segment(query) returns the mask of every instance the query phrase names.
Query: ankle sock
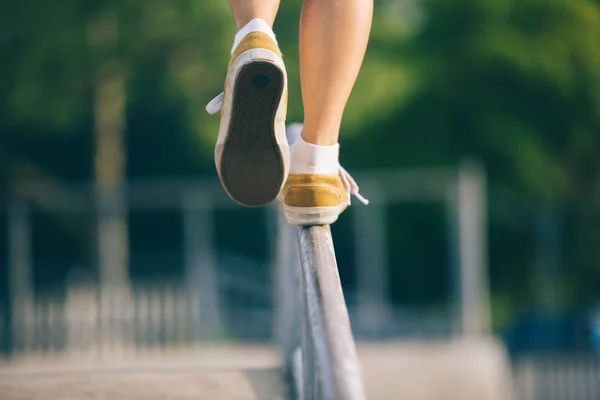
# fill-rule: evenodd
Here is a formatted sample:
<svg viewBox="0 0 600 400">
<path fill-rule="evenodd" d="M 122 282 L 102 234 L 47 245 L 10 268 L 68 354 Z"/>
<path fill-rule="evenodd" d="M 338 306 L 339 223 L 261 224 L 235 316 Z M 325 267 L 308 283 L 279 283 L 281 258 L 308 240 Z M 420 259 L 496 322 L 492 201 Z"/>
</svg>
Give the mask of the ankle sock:
<svg viewBox="0 0 600 400">
<path fill-rule="evenodd" d="M 338 175 L 339 171 L 339 144 L 327 146 L 316 145 L 305 141 L 301 135 L 291 147 L 290 151 L 291 159 L 290 173 L 295 174 L 315 174 Z"/>
<path fill-rule="evenodd" d="M 262 32 L 266 34 L 277 44 L 277 40 L 273 31 L 269 25 L 265 20 L 259 18 L 255 18 L 247 23 L 245 26 L 238 31 L 235 37 L 233 46 L 231 52 L 233 53 L 235 49 L 239 44 L 245 36 L 252 32 Z"/>
</svg>

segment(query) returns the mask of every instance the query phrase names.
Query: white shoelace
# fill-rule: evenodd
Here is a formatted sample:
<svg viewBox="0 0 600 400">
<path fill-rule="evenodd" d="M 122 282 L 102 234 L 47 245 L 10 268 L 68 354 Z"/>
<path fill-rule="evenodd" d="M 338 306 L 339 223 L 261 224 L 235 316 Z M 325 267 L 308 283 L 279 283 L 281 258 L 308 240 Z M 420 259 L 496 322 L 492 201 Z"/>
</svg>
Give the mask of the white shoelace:
<svg viewBox="0 0 600 400">
<path fill-rule="evenodd" d="M 348 205 L 351 205 L 351 195 L 355 196 L 359 201 L 365 205 L 369 205 L 369 200 L 362 196 L 359 192 L 359 187 L 356 182 L 348 172 L 340 165 L 340 176 L 343 182 L 348 194 Z"/>
<path fill-rule="evenodd" d="M 222 108 L 223 100 L 224 93 L 220 93 L 220 94 L 210 101 L 206 107 L 206 110 L 211 116 L 220 112 Z"/>
</svg>

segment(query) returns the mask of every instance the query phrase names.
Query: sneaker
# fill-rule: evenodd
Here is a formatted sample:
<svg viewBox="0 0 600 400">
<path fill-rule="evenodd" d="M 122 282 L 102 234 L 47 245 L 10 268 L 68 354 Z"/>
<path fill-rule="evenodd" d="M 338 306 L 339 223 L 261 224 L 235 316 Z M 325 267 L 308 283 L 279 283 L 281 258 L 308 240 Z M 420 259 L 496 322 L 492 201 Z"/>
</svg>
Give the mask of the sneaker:
<svg viewBox="0 0 600 400">
<path fill-rule="evenodd" d="M 268 204 L 277 197 L 289 172 L 289 149 L 286 138 L 285 123 L 287 108 L 287 76 L 281 53 L 274 35 L 266 22 L 257 19 L 252 21 L 237 34 L 226 78 L 224 92 L 211 101 L 205 109 L 211 114 L 221 113 L 221 117 L 218 137 L 215 149 L 215 165 L 224 189 L 233 200 L 242 205 L 252 207 Z"/>
<path fill-rule="evenodd" d="M 351 197 L 354 196 L 366 206 L 370 201 L 360 195 L 358 185 L 348 172 L 338 163 L 339 171 L 338 175 L 312 173 L 290 174 L 279 196 L 279 200 L 282 206 L 286 219 L 289 224 L 300 226 L 321 225 L 326 225 L 334 223 L 342 212 L 351 204 Z M 293 129 L 297 132 L 296 134 L 288 132 L 288 139 L 292 142 L 296 140 L 292 136 L 299 136 L 301 131 L 301 125 L 294 124 Z"/>
</svg>

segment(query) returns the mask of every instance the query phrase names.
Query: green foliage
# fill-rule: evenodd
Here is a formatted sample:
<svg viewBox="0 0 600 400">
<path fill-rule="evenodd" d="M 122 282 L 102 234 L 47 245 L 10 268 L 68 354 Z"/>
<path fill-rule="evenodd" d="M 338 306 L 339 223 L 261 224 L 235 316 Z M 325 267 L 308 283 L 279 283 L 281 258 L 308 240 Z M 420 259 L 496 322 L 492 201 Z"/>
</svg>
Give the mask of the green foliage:
<svg viewBox="0 0 600 400">
<path fill-rule="evenodd" d="M 402 165 L 454 164 L 464 157 L 475 156 L 483 160 L 489 172 L 492 188 L 500 185 L 513 188 L 539 202 L 549 198 L 560 202 L 565 225 L 563 273 L 571 286 L 577 288 L 577 296 L 562 299 L 565 304 L 583 304 L 597 298 L 597 284 L 582 284 L 596 281 L 600 270 L 600 255 L 593 244 L 600 240 L 600 231 L 595 223 L 600 201 L 600 45 L 600 4 L 587 0 L 466 0 L 454 1 L 430 0 L 425 3 L 426 22 L 404 47 L 417 89 L 409 99 L 377 124 L 377 131 L 389 145 L 374 158 L 367 159 L 374 146 L 364 153 L 365 163 L 373 164 L 382 159 L 401 160 Z M 514 294 L 531 292 L 531 270 L 537 262 L 516 251 L 505 264 L 499 264 L 492 253 L 492 267 L 502 270 L 496 283 L 504 281 L 505 286 L 495 288 Z M 513 275 L 522 278 L 520 284 L 500 278 Z M 531 300 L 521 296 L 523 308 Z"/>
<path fill-rule="evenodd" d="M 5 110 L 1 115 L 3 122 L 64 128 L 81 122 L 81 116 L 90 112 L 90 90 L 95 70 L 104 61 L 114 59 L 122 64 L 130 77 L 129 96 L 134 101 L 147 82 L 143 79 L 166 80 L 163 96 L 167 99 L 182 96 L 192 108 L 199 105 L 198 94 L 204 95 L 215 87 L 214 83 L 222 75 L 221 69 L 226 62 L 226 55 L 222 50 L 228 46 L 232 30 L 227 8 L 218 0 L 191 1 L 187 0 L 111 1 L 91 5 L 77 0 L 64 0 L 49 3 L 36 0 L 27 0 L 20 2 L 11 2 L 3 16 L 6 39 L 0 48 L 6 74 L 0 87 L 2 98 L 6 99 Z M 99 34 L 91 32 L 100 23 Z"/>
<path fill-rule="evenodd" d="M 559 205 L 565 224 L 564 278 L 577 295 L 564 299 L 573 302 L 594 298 L 600 271 L 599 235 L 600 187 L 600 3 L 592 0 L 429 0 L 419 1 L 377 0 L 373 28 L 365 63 L 348 105 L 343 123 L 342 160 L 348 167 L 398 167 L 454 165 L 466 157 L 475 156 L 485 163 L 492 187 L 505 186 L 529 197 L 535 203 L 551 199 Z M 221 91 L 235 29 L 226 0 L 164 0 L 132 1 L 25 0 L 5 3 L 1 17 L 0 58 L 4 61 L 0 82 L 0 174 L 12 168 L 12 157 L 23 156 L 63 177 L 91 160 L 90 140 L 81 139 L 91 132 L 91 90 L 94 71 L 104 59 L 118 60 L 127 72 L 129 176 L 196 173 L 208 170 L 213 174 L 211 157 L 219 118 L 205 114 L 204 105 Z M 528 221 L 519 233 L 492 225 L 492 280 L 502 308 L 502 321 L 510 319 L 508 309 L 531 301 L 526 294 L 534 266 L 531 229 Z M 288 68 L 290 89 L 288 120 L 302 120 L 298 50 L 298 19 L 302 0 L 283 1 L 275 26 Z M 117 22 L 115 46 L 90 45 L 90 25 L 107 16 Z M 54 137 L 67 154 L 89 152 L 87 157 L 49 157 L 45 147 Z M 390 241 L 409 240 L 411 236 L 398 231 Z M 427 251 L 423 244 L 415 242 L 413 248 Z M 60 134 L 73 136 L 70 140 L 56 139 Z"/>
<path fill-rule="evenodd" d="M 600 6 L 585 0 L 537 0 L 524 2 L 513 0 L 488 0 L 448 2 L 433 0 L 427 3 L 429 19 L 423 32 L 414 38 L 411 44 L 421 66 L 420 70 L 427 85 L 414 101 L 423 103 L 436 118 L 446 121 L 445 134 L 463 146 L 455 146 L 450 158 L 462 157 L 467 153 L 473 153 L 487 160 L 491 172 L 508 183 L 517 183 L 521 189 L 539 196 L 568 196 L 578 184 L 579 164 L 593 159 L 600 142 L 597 132 L 600 127 L 600 46 L 594 45 L 600 34 Z M 439 124 L 423 114 L 423 118 L 411 126 L 418 126 L 433 135 Z"/>
</svg>

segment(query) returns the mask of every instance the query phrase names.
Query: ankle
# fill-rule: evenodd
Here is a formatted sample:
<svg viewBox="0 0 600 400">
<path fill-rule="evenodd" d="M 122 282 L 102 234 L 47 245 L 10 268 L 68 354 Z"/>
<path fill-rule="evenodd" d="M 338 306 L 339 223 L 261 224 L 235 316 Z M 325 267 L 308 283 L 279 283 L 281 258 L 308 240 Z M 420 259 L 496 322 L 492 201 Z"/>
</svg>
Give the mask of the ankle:
<svg viewBox="0 0 600 400">
<path fill-rule="evenodd" d="M 316 127 L 312 128 L 305 124 L 302 134 L 303 139 L 307 142 L 315 145 L 324 146 L 329 146 L 338 144 L 339 134 L 339 126 L 336 128 L 335 126 L 331 127 L 326 127 L 325 129 Z M 320 124 L 324 126 L 326 124 Z"/>
<path fill-rule="evenodd" d="M 320 145 L 307 142 L 301 135 L 291 148 L 291 160 L 290 173 L 295 174 L 314 174 L 337 175 L 339 172 L 339 143 L 328 145 Z"/>
</svg>

